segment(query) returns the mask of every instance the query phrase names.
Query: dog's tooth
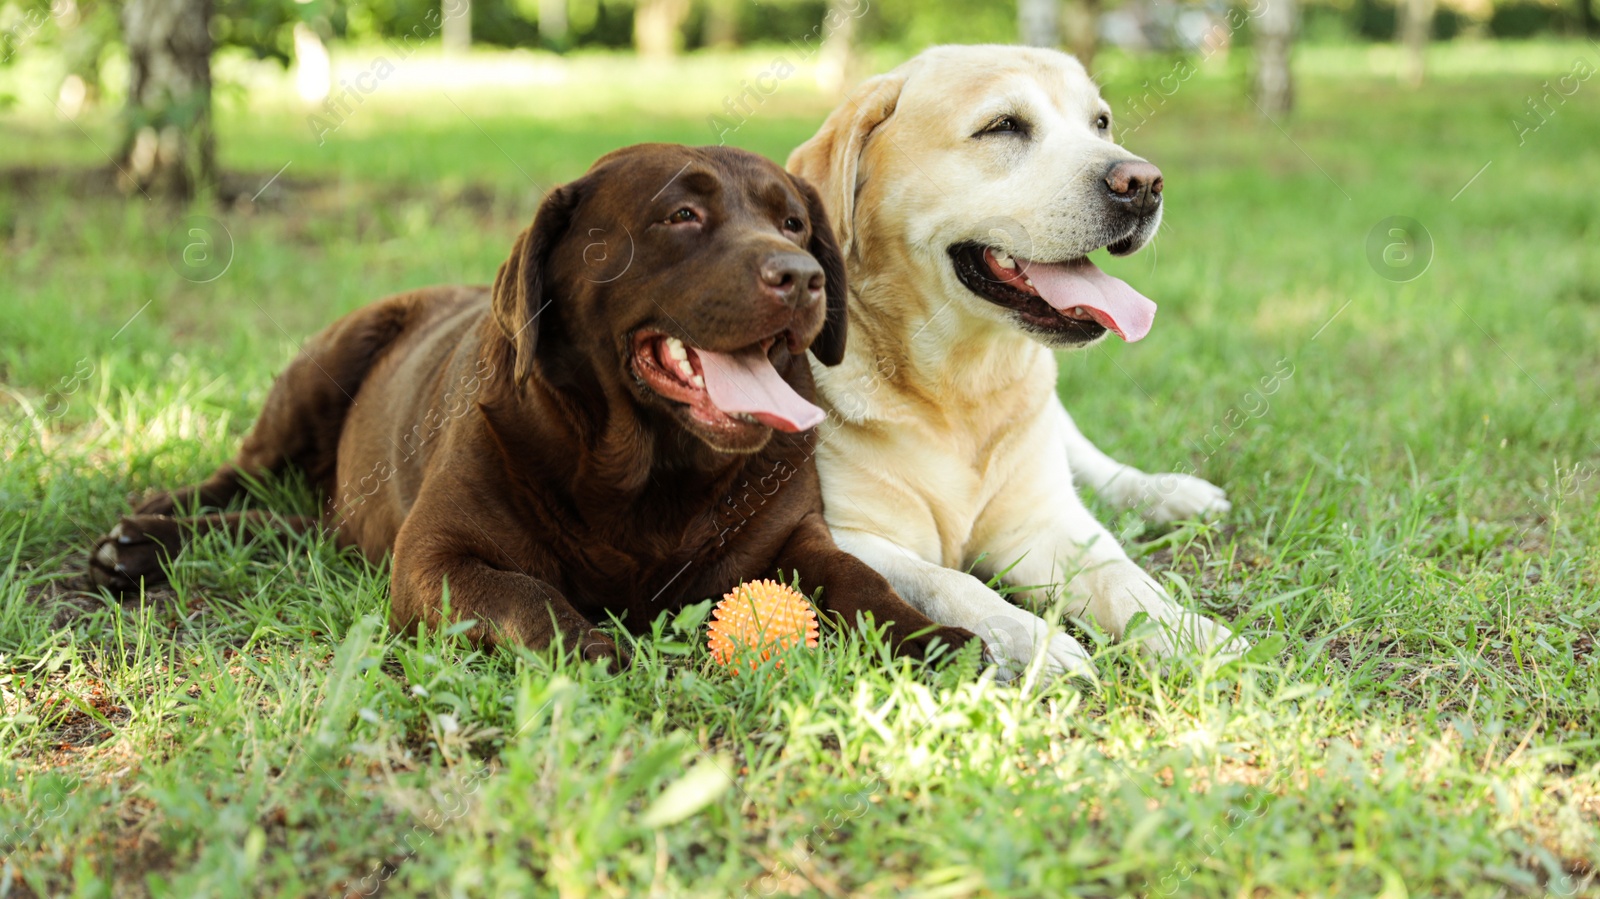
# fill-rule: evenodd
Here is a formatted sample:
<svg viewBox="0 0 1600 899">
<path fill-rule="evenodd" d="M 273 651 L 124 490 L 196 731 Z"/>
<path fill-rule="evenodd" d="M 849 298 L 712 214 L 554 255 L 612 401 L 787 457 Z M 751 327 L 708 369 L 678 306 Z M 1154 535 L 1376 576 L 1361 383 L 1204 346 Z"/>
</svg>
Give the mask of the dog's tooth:
<svg viewBox="0 0 1600 899">
<path fill-rule="evenodd" d="M 1029 287 L 1034 287 L 1033 282 L 1028 278 L 1024 278 L 1024 283 Z"/>
<path fill-rule="evenodd" d="M 685 359 L 678 359 L 678 368 L 682 375 L 687 378 L 695 374 L 692 364 Z"/>
<path fill-rule="evenodd" d="M 994 258 L 997 264 L 1001 267 L 1008 270 L 1016 270 L 1017 264 L 1013 257 L 1009 255 L 1001 253 L 994 253 Z"/>
<path fill-rule="evenodd" d="M 669 356 L 675 360 L 682 361 L 688 359 L 688 351 L 682 341 L 676 338 L 669 338 L 667 343 Z"/>
<path fill-rule="evenodd" d="M 694 386 L 699 388 L 703 388 L 705 384 L 703 376 L 697 374 L 692 377 L 691 381 Z"/>
</svg>

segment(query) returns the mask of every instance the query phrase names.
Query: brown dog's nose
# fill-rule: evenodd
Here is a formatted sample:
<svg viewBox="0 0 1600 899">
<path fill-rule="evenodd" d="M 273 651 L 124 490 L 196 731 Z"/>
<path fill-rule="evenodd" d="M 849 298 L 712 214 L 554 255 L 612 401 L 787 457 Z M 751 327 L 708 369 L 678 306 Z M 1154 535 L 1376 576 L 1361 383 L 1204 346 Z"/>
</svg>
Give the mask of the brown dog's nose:
<svg viewBox="0 0 1600 899">
<path fill-rule="evenodd" d="M 759 267 L 760 282 L 764 291 L 785 305 L 797 306 L 805 299 L 820 300 L 824 286 L 825 276 L 819 263 L 807 254 L 790 252 L 773 254 L 765 259 Z"/>
<path fill-rule="evenodd" d="M 1160 170 L 1151 163 L 1140 160 L 1125 160 L 1111 164 L 1104 176 L 1112 201 L 1129 204 L 1130 211 L 1142 216 L 1155 212 L 1160 207 L 1163 179 Z"/>
</svg>

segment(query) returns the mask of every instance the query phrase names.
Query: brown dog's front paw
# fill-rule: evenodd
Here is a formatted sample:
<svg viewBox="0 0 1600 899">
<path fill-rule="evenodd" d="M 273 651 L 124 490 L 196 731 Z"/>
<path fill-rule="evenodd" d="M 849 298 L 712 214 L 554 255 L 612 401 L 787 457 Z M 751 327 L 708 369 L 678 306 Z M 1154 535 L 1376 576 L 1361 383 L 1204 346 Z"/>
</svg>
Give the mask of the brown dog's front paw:
<svg viewBox="0 0 1600 899">
<path fill-rule="evenodd" d="M 917 659 L 927 659 L 935 643 L 942 644 L 946 649 L 940 656 L 939 662 L 947 662 L 971 642 L 978 639 L 975 634 L 963 628 L 944 626 L 926 629 L 920 633 L 906 639 L 899 644 L 898 654 Z"/>
<path fill-rule="evenodd" d="M 603 662 L 607 673 L 617 673 L 631 665 L 631 654 L 609 636 L 595 628 L 582 635 L 580 642 L 581 656 L 585 662 Z"/>
<path fill-rule="evenodd" d="M 115 592 L 136 592 L 141 581 L 148 587 L 166 583 L 168 578 L 161 564 L 173 556 L 181 545 L 181 537 L 176 519 L 153 515 L 126 516 L 99 540 L 89 556 L 89 573 L 94 583 Z"/>
</svg>

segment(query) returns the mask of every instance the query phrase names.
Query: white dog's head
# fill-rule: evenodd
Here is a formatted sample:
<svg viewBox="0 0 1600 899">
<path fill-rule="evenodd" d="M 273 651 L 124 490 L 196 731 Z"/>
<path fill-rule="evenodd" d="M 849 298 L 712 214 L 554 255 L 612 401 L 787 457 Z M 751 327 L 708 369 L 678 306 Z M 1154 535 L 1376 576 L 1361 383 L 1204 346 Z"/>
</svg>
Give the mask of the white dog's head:
<svg viewBox="0 0 1600 899">
<path fill-rule="evenodd" d="M 952 307 L 969 320 L 1020 328 L 1052 347 L 1083 346 L 1114 330 L 1129 342 L 1144 337 L 1156 306 L 1119 280 L 1104 274 L 1085 257 L 1101 247 L 1118 256 L 1137 251 L 1154 236 L 1160 222 L 1162 181 L 1159 169 L 1113 142 L 1110 109 L 1081 65 L 1071 56 L 1050 50 L 1012 46 L 935 46 L 887 74 L 863 82 L 831 115 L 819 132 L 790 156 L 788 167 L 820 188 L 848 263 L 852 285 L 894 277 L 914 280 L 927 298 L 961 297 Z"/>
</svg>

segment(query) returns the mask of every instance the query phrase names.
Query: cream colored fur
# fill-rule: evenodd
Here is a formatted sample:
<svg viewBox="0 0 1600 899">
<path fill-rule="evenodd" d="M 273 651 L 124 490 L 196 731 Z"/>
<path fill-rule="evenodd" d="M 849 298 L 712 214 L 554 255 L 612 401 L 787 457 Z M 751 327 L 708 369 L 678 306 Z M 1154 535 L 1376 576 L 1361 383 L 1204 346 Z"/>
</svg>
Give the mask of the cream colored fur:
<svg viewBox="0 0 1600 899">
<path fill-rule="evenodd" d="M 852 290 L 847 358 L 838 368 L 816 368 L 819 395 L 830 416 L 818 453 L 828 519 L 838 543 L 883 573 L 906 599 L 937 621 L 977 631 L 1002 669 L 1011 673 L 1036 660 L 1049 672 L 1094 676 L 1086 651 L 1057 625 L 1001 597 L 982 580 L 1007 566 L 1006 583 L 1039 589 L 1015 598 L 1033 609 L 1088 616 L 1119 639 L 1140 611 L 1157 623 L 1145 645 L 1162 656 L 1190 647 L 1240 652 L 1248 645 L 1217 623 L 1182 608 L 1130 559 L 1078 499 L 1073 472 L 1113 503 L 1140 507 L 1155 521 L 1227 511 L 1222 491 L 1195 477 L 1147 474 L 1109 459 L 1084 438 L 1058 400 L 1054 350 L 1019 329 L 1009 312 L 976 296 L 957 279 L 947 249 L 956 243 L 977 241 L 1028 259 L 1068 259 L 1105 245 L 1095 210 L 1103 203 L 1104 171 L 1115 160 L 1136 159 L 1096 126 L 1109 109 L 1079 63 L 1059 52 L 1009 46 L 953 46 L 931 48 L 902 67 L 861 84 L 789 160 L 789 169 L 816 184 L 827 204 L 845 255 Z M 1032 127 L 1029 144 L 972 137 L 997 115 L 1022 114 Z"/>
</svg>

